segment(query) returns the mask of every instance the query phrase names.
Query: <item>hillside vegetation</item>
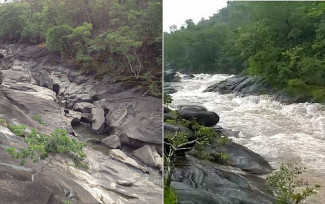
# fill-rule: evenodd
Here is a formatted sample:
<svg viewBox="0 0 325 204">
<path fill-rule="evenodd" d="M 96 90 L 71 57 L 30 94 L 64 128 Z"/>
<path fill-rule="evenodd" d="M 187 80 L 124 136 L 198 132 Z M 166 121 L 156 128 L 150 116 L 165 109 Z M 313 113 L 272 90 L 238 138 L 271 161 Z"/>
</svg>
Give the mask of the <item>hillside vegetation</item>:
<svg viewBox="0 0 325 204">
<path fill-rule="evenodd" d="M 306 93 L 312 91 L 315 98 L 324 98 L 325 74 L 325 2 L 228 2 L 228 6 L 222 9 L 208 20 L 202 19 L 197 25 L 191 20 L 187 20 L 181 28 L 170 26 L 170 33 L 165 33 L 165 66 L 194 73 L 226 73 L 237 74 L 242 73 L 252 75 L 262 76 L 275 87 L 286 87 L 293 92 Z"/>
<path fill-rule="evenodd" d="M 22 1 L 9 2 L 1 4 L 0 9 L 0 41 L 3 43 L 17 43 L 38 44 L 45 46 L 50 50 L 59 52 L 62 58 L 73 60 L 77 66 L 87 70 L 96 71 L 101 75 L 113 74 L 122 74 L 126 76 L 134 76 L 137 80 L 140 78 L 155 78 L 156 81 L 160 81 L 161 71 L 161 37 L 162 7 L 161 0 L 20 0 Z"/>
</svg>

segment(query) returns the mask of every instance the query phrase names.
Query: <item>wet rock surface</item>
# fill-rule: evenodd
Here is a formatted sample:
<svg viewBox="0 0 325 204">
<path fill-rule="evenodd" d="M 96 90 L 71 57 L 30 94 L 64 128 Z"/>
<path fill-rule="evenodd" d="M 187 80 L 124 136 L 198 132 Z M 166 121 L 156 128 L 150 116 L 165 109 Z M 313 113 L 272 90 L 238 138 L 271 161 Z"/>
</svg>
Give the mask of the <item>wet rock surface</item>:
<svg viewBox="0 0 325 204">
<path fill-rule="evenodd" d="M 215 84 L 207 88 L 204 92 L 218 92 L 224 94 L 234 93 L 240 96 L 258 95 L 263 94 L 268 94 L 272 96 L 274 100 L 287 104 L 298 103 L 310 102 L 314 102 L 313 96 L 300 96 L 298 95 L 294 96 L 287 91 L 286 89 L 274 90 L 271 85 L 268 84 L 265 79 L 260 77 L 244 76 L 234 76 Z"/>
<path fill-rule="evenodd" d="M 211 128 L 217 133 L 217 137 L 207 145 L 200 150 L 201 154 L 208 158 L 209 161 L 196 158 L 199 157 L 197 150 L 188 151 L 190 150 L 176 152 L 176 157 L 175 170 L 173 173 L 171 185 L 177 192 L 179 203 L 227 203 L 232 204 L 243 203 L 247 204 L 270 203 L 274 203 L 275 201 L 266 188 L 265 180 L 260 178 L 256 175 L 271 173 L 273 169 L 265 159 L 259 155 L 245 147 L 230 141 L 230 140 L 220 143 L 221 136 L 230 137 L 238 135 L 237 131 L 228 130 L 216 125 Z M 180 125 L 168 124 L 168 120 L 164 125 L 165 140 L 169 142 L 166 138 L 166 134 L 172 134 L 178 131 L 186 132 L 188 137 L 188 141 L 196 140 L 196 137 L 193 130 Z M 182 117 L 181 112 L 185 110 L 193 112 L 208 112 L 204 106 L 192 105 L 183 105 L 178 107 L 180 117 Z M 228 155 L 225 160 L 220 161 L 220 154 Z M 172 111 L 165 107 L 165 112 L 169 113 Z M 165 144 L 164 148 L 168 150 L 169 146 Z"/>
<path fill-rule="evenodd" d="M 201 161 L 188 155 L 184 158 L 178 159 L 178 162 L 173 177 L 172 187 L 177 191 L 179 203 L 216 203 L 225 204 L 223 203 L 232 204 L 238 203 L 251 204 L 271 204 L 276 201 L 266 192 L 255 188 L 259 184 L 254 180 L 247 178 L 244 173 L 236 173 L 230 168 L 206 161 Z"/>
</svg>

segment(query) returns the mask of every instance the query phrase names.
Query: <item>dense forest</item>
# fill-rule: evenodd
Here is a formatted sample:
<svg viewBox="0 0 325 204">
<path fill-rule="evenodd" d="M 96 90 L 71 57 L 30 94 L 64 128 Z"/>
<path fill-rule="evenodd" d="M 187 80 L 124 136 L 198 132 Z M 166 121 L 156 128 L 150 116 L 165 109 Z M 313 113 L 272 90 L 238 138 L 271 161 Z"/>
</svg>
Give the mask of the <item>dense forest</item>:
<svg viewBox="0 0 325 204">
<path fill-rule="evenodd" d="M 316 98 L 324 97 L 325 75 L 325 6 L 324 2 L 228 2 L 227 7 L 222 9 L 208 20 L 202 19 L 197 25 L 191 20 L 187 20 L 181 28 L 170 26 L 170 33 L 165 33 L 165 67 L 172 67 L 179 70 L 186 70 L 192 72 L 246 74 L 262 76 L 275 86 L 301 87 L 307 91 L 306 86 L 313 90 Z"/>
<path fill-rule="evenodd" d="M 59 52 L 62 58 L 72 60 L 80 67 L 85 69 L 97 71 L 100 75 L 115 74 L 121 74 L 135 77 L 136 79 L 151 78 L 155 78 L 158 84 L 151 84 L 152 88 L 157 89 L 161 71 L 161 61 L 162 5 L 161 0 L 22 0 L 20 1 L 6 1 L 0 5 L 0 41 L 3 43 L 20 43 L 37 44 L 40 46 L 45 46 L 50 50 Z"/>
</svg>

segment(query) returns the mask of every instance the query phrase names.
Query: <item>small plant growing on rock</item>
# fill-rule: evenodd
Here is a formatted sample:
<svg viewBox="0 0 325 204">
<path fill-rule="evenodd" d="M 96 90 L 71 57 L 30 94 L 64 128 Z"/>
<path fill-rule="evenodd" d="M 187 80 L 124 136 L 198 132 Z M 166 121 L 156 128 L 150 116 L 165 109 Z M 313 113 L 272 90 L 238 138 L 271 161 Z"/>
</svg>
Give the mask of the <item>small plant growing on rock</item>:
<svg viewBox="0 0 325 204">
<path fill-rule="evenodd" d="M 164 189 L 164 203 L 167 204 L 174 204 L 178 203 L 177 200 L 177 195 L 175 191 L 172 187 L 168 187 L 166 184 L 166 180 L 165 182 Z"/>
<path fill-rule="evenodd" d="M 48 125 L 46 123 L 42 122 L 42 117 L 39 115 L 35 115 L 32 117 L 33 119 L 34 120 L 41 124 L 45 126 Z"/>
<path fill-rule="evenodd" d="M 281 164 L 280 169 L 271 175 L 267 177 L 267 182 L 270 187 L 277 198 L 279 203 L 284 204 L 292 204 L 292 203 L 296 204 L 300 203 L 308 197 L 313 194 L 317 193 L 317 191 L 320 187 L 319 185 L 315 185 L 310 187 L 308 183 L 297 177 L 305 172 L 305 168 L 297 167 L 291 164 Z M 297 191 L 299 187 L 300 191 Z"/>
<path fill-rule="evenodd" d="M 15 135 L 20 136 L 25 136 L 26 134 L 26 130 L 27 126 L 23 125 L 17 125 L 11 124 L 10 123 L 9 128 Z"/>
<path fill-rule="evenodd" d="M 73 204 L 71 201 L 67 200 L 63 200 L 63 204 Z"/>
<path fill-rule="evenodd" d="M 229 137 L 224 136 L 220 136 L 217 140 L 217 142 L 219 145 L 223 145 L 223 146 L 229 143 L 230 141 L 231 143 L 231 139 L 227 138 Z"/>
<path fill-rule="evenodd" d="M 27 145 L 27 147 L 17 150 L 11 147 L 5 149 L 11 156 L 16 159 L 21 159 L 21 165 L 24 165 L 26 158 L 32 159 L 33 163 L 37 163 L 37 179 L 41 170 L 40 167 L 40 163 L 48 157 L 49 157 L 51 153 L 67 154 L 72 156 L 77 161 L 83 160 L 86 156 L 82 149 L 87 144 L 78 142 L 74 139 L 70 139 L 67 135 L 66 131 L 62 129 L 56 129 L 51 135 L 47 135 L 43 134 L 37 132 L 36 129 L 32 129 L 30 134 L 25 137 L 25 142 Z"/>
<path fill-rule="evenodd" d="M 8 127 L 6 120 L 2 118 L 0 118 L 0 125 L 4 127 Z"/>
</svg>

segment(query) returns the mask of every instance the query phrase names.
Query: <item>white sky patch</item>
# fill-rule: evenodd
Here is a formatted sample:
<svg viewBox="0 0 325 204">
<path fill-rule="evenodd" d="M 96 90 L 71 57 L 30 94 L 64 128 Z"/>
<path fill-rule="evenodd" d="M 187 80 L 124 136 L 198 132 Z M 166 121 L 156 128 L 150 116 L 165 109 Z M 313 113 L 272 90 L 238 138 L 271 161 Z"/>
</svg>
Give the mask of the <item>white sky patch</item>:
<svg viewBox="0 0 325 204">
<path fill-rule="evenodd" d="M 184 24 L 187 19 L 193 19 L 194 23 L 198 23 L 202 18 L 209 19 L 213 14 L 217 13 L 222 8 L 226 7 L 228 0 L 163 0 L 163 30 L 169 33 L 169 27 L 172 25 L 177 25 L 177 28 L 180 28 Z"/>
</svg>

